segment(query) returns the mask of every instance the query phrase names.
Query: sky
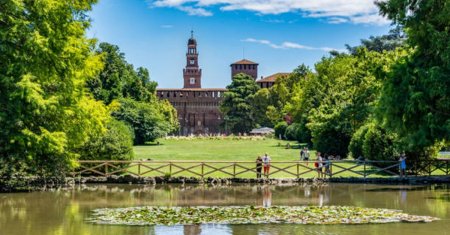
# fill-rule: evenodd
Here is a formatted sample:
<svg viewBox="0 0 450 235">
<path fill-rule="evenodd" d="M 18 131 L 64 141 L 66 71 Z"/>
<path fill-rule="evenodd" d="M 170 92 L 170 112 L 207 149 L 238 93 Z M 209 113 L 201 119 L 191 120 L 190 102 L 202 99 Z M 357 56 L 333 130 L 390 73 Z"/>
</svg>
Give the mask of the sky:
<svg viewBox="0 0 450 235">
<path fill-rule="evenodd" d="M 230 64 L 244 58 L 259 63 L 258 77 L 267 76 L 279 72 L 290 72 L 303 63 L 313 69 L 315 64 L 331 50 L 343 51 L 346 45 L 359 45 L 361 39 L 386 34 L 390 28 L 390 22 L 378 14 L 378 10 L 372 0 L 100 0 L 89 14 L 93 24 L 86 35 L 97 38 L 101 42 L 106 42 L 117 45 L 124 54 L 127 61 L 135 66 L 149 68 L 151 80 L 158 82 L 158 88 L 182 88 L 183 82 L 182 71 L 186 64 L 185 55 L 191 30 L 193 30 L 198 43 L 199 63 L 202 70 L 202 88 L 223 88 L 231 83 Z"/>
</svg>

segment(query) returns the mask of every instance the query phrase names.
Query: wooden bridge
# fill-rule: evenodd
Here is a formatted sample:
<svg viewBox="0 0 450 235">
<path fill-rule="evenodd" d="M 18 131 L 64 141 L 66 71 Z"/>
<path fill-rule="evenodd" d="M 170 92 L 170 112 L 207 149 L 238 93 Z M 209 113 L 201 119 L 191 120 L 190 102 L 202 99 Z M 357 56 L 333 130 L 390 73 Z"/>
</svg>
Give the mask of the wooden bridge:
<svg viewBox="0 0 450 235">
<path fill-rule="evenodd" d="M 202 178 L 208 177 L 223 178 L 256 178 L 257 171 L 255 162 L 251 161 L 162 161 L 140 160 L 126 161 L 104 160 L 79 160 L 79 167 L 69 174 L 72 176 L 107 176 L 128 174 L 140 177 L 165 176 L 180 176 Z M 381 177 L 398 176 L 399 161 L 371 161 L 341 160 L 339 161 L 331 161 L 329 171 L 315 167 L 314 161 L 271 161 L 269 178 L 302 178 L 325 177 Z M 450 171 L 450 159 L 435 159 L 437 160 L 422 161 L 418 164 L 412 164 L 409 161 L 408 165 L 412 165 L 407 172 L 408 175 L 449 175 Z"/>
</svg>

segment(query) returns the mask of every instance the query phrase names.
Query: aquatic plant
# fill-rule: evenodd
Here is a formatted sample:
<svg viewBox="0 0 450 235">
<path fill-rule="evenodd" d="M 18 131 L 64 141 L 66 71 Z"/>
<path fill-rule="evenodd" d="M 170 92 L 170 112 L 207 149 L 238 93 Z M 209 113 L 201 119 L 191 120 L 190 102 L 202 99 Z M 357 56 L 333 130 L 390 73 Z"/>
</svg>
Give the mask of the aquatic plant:
<svg viewBox="0 0 450 235">
<path fill-rule="evenodd" d="M 92 217 L 88 219 L 89 222 L 101 224 L 149 225 L 178 225 L 201 224 L 254 224 L 277 223 L 308 224 L 368 224 L 402 222 L 430 222 L 439 219 L 434 217 L 426 216 L 410 215 L 398 210 L 373 208 L 367 208 L 343 206 L 326 206 L 322 207 L 314 206 L 287 206 L 259 207 L 250 206 L 228 207 L 156 207 L 146 206 L 147 207 L 111 208 L 97 209 L 93 211 Z"/>
</svg>

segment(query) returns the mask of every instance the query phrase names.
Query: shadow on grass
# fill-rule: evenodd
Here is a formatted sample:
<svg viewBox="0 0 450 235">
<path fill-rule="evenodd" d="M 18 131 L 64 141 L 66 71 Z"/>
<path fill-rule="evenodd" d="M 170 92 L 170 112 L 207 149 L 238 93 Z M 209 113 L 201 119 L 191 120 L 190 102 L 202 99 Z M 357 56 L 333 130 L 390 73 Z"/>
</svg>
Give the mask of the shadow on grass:
<svg viewBox="0 0 450 235">
<path fill-rule="evenodd" d="M 156 146 L 163 146 L 164 144 L 160 142 L 146 142 L 145 144 L 135 145 L 133 146 L 136 147 L 141 147 Z"/>
<path fill-rule="evenodd" d="M 309 146 L 305 143 L 289 144 L 291 143 L 285 144 L 278 143 L 277 145 L 272 145 L 271 147 L 281 148 L 288 149 L 301 149 L 305 147 L 307 147 Z"/>
</svg>

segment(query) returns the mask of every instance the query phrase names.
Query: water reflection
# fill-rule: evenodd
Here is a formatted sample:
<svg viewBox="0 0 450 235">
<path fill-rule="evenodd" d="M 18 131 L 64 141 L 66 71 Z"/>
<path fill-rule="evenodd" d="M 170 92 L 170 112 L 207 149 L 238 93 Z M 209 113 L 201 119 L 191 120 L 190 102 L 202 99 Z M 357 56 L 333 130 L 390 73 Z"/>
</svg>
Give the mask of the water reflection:
<svg viewBox="0 0 450 235">
<path fill-rule="evenodd" d="M 449 185 L 419 186 L 386 186 L 351 184 L 309 185 L 305 184 L 285 186 L 267 185 L 210 186 L 206 185 L 151 185 L 145 186 L 123 185 L 101 185 L 79 186 L 71 189 L 51 192 L 44 192 L 0 194 L 0 234 L 15 235 L 37 234 L 41 235 L 54 234 L 81 234 L 85 235 L 118 234 L 148 235 L 159 234 L 187 234 L 191 235 L 206 234 L 326 234 L 359 234 L 363 232 L 367 234 L 402 234 L 408 231 L 415 234 L 419 231 L 425 231 L 429 234 L 447 235 L 447 224 L 445 220 L 430 224 L 396 224 L 379 226 L 375 225 L 359 226 L 312 226 L 290 225 L 227 225 L 165 226 L 121 226 L 99 225 L 90 224 L 85 222 L 92 209 L 106 207 L 120 207 L 149 205 L 162 206 L 252 205 L 259 206 L 293 205 L 349 205 L 369 207 L 379 207 L 403 210 L 413 214 L 436 216 L 448 220 L 450 216 Z"/>
</svg>

